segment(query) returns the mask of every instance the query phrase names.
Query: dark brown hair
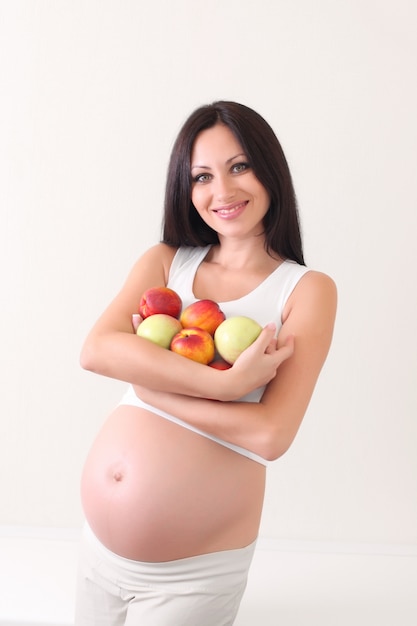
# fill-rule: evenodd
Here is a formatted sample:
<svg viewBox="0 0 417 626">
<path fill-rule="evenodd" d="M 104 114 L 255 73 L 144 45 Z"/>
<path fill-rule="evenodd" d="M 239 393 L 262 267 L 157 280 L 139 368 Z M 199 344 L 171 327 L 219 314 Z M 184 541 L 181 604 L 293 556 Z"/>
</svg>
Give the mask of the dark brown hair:
<svg viewBox="0 0 417 626">
<path fill-rule="evenodd" d="M 191 201 L 192 181 L 190 167 L 193 145 L 199 133 L 218 124 L 222 124 L 228 127 L 241 145 L 257 178 L 268 192 L 271 200 L 269 209 L 264 218 L 265 246 L 268 253 L 273 252 L 285 259 L 293 260 L 304 265 L 304 261 L 296 197 L 288 164 L 281 146 L 272 128 L 258 113 L 242 104 L 228 101 L 217 101 L 212 104 L 203 106 L 194 111 L 184 123 L 174 144 L 169 163 L 165 196 L 162 242 L 174 246 L 203 246 L 219 243 L 218 234 L 202 220 Z"/>
</svg>

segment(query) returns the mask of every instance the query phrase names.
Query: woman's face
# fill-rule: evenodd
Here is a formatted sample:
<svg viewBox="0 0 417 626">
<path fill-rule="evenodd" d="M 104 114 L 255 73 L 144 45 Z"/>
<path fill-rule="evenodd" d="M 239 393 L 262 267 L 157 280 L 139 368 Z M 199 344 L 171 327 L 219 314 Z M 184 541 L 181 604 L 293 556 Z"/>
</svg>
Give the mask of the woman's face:
<svg viewBox="0 0 417 626">
<path fill-rule="evenodd" d="M 219 124 L 203 131 L 196 137 L 191 156 L 191 166 L 192 188 L 191 198 L 194 206 L 202 219 L 222 237 L 243 238 L 258 236 L 263 233 L 263 219 L 270 205 L 270 198 L 267 191 L 255 176 L 247 157 L 238 141 L 228 127 Z"/>
</svg>

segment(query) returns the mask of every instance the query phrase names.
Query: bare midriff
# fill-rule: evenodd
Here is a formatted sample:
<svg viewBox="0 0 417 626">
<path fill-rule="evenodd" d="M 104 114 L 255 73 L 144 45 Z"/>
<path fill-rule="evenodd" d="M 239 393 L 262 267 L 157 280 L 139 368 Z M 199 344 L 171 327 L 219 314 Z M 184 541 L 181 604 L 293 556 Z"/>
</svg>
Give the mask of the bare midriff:
<svg viewBox="0 0 417 626">
<path fill-rule="evenodd" d="M 128 405 L 121 405 L 110 415 L 97 437 L 87 458 L 82 477 L 81 488 L 82 501 L 86 519 L 98 539 L 111 551 L 129 559 L 152 562 L 167 561 L 217 551 L 244 547 L 257 538 L 265 489 L 265 467 L 215 442 L 143 409 Z"/>
</svg>

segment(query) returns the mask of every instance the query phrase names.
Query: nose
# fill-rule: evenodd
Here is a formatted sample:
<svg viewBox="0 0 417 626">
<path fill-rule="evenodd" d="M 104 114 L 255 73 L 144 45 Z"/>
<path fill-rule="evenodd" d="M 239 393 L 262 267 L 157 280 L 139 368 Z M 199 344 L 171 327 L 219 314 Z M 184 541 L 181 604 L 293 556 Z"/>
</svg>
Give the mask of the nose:
<svg viewBox="0 0 417 626">
<path fill-rule="evenodd" d="M 235 192 L 233 181 L 228 176 L 222 175 L 218 175 L 215 179 L 215 192 L 214 194 L 218 202 L 226 203 L 233 199 Z"/>
</svg>

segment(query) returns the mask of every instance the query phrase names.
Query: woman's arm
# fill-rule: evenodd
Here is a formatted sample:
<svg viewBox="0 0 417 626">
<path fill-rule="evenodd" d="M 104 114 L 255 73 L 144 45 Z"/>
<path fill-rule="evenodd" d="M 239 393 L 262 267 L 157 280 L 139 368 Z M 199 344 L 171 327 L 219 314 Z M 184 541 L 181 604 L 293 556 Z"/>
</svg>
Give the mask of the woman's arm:
<svg viewBox="0 0 417 626">
<path fill-rule="evenodd" d="M 269 460 L 277 459 L 289 448 L 298 430 L 312 395 L 317 380 L 331 343 L 336 309 L 336 289 L 332 280 L 323 274 L 309 271 L 301 280 L 288 301 L 284 314 L 284 321 L 279 337 L 279 345 L 283 345 L 292 334 L 295 338 L 294 354 L 282 363 L 264 393 L 260 403 L 232 402 L 226 403 L 181 396 L 177 394 L 155 394 L 146 390 L 137 389 L 138 395 L 145 401 L 217 437 L 250 450 Z M 231 369 L 239 365 L 239 359 L 244 360 L 247 356 L 244 352 Z"/>
<path fill-rule="evenodd" d="M 273 341 L 274 327 L 266 327 L 248 352 L 246 359 L 239 366 L 222 371 L 197 363 L 154 344 L 146 339 L 139 337 L 132 330 L 132 314 L 137 312 L 141 295 L 150 287 L 166 285 L 169 271 L 175 250 L 163 244 L 159 244 L 146 252 L 134 266 L 121 290 L 95 324 L 86 339 L 80 357 L 80 362 L 83 368 L 105 376 L 121 380 L 160 392 L 173 392 L 189 396 L 222 400 L 234 400 L 260 386 L 267 384 L 275 374 L 279 364 L 293 352 L 290 344 L 279 350 L 270 350 L 269 347 Z"/>
</svg>

